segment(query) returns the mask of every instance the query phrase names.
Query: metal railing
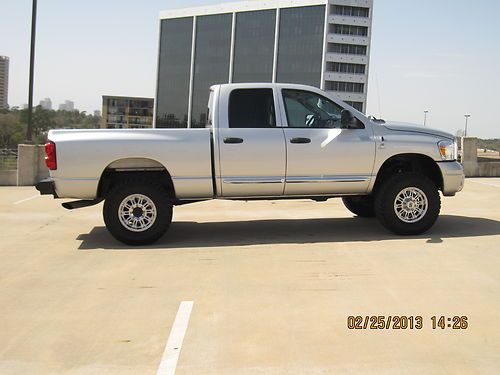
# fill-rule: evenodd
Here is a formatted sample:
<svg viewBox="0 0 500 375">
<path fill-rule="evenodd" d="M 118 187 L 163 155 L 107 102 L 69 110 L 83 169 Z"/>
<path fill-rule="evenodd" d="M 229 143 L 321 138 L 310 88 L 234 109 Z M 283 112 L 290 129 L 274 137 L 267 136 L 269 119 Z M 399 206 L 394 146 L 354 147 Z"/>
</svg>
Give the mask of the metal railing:
<svg viewBox="0 0 500 375">
<path fill-rule="evenodd" d="M 16 149 L 1 149 L 0 147 L 0 170 L 13 170 L 17 169 L 18 150 Z"/>
</svg>

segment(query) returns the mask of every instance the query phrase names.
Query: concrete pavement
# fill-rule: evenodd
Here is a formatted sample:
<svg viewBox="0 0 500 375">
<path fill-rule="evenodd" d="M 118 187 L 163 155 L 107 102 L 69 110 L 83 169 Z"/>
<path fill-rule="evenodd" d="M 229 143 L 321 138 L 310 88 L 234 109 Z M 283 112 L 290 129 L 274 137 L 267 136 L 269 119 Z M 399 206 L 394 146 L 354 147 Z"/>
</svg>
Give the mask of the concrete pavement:
<svg viewBox="0 0 500 375">
<path fill-rule="evenodd" d="M 425 235 L 406 238 L 387 233 L 376 220 L 355 218 L 336 200 L 320 203 L 305 200 L 291 201 L 249 202 L 214 201 L 175 207 L 173 224 L 168 234 L 154 246 L 134 248 L 116 242 L 104 229 L 100 205 L 68 212 L 50 197 L 38 197 L 34 188 L 0 187 L 0 374 L 156 374 L 181 300 L 194 302 L 175 374 L 494 374 L 500 371 L 500 251 L 500 179 L 467 179 L 464 191 L 451 198 L 443 198 L 442 215 L 433 229 Z M 348 330 L 347 316 L 374 316 L 423 316 L 423 329 Z M 431 316 L 468 316 L 468 329 L 432 329 Z"/>
</svg>

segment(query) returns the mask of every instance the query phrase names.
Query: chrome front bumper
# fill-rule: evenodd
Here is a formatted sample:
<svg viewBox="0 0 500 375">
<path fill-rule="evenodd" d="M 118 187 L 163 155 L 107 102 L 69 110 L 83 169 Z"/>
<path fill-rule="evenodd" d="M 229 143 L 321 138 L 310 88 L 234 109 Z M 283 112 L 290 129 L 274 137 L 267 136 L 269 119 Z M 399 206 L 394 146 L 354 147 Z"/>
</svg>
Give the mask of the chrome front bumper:
<svg viewBox="0 0 500 375">
<path fill-rule="evenodd" d="M 462 165 L 456 161 L 444 161 L 437 163 L 441 171 L 443 179 L 443 187 L 442 191 L 444 196 L 452 196 L 463 189 L 465 177 Z"/>
</svg>

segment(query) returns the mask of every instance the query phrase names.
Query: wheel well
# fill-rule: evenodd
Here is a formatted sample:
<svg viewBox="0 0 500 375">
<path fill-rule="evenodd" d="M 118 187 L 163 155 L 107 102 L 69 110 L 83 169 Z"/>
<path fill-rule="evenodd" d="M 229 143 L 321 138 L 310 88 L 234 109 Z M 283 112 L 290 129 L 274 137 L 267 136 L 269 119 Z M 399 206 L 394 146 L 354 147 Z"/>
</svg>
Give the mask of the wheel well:
<svg viewBox="0 0 500 375">
<path fill-rule="evenodd" d="M 392 157 L 385 161 L 378 172 L 373 191 L 375 192 L 387 178 L 395 174 L 411 172 L 423 174 L 432 180 L 438 188 L 442 190 L 443 186 L 443 178 L 440 170 L 436 162 L 431 158 L 425 155 L 419 154 L 400 154 Z"/>
<path fill-rule="evenodd" d="M 147 180 L 154 180 L 160 183 L 167 191 L 170 198 L 174 200 L 176 197 L 175 190 L 171 176 L 167 169 L 160 163 L 150 159 L 123 159 L 113 162 L 103 172 L 100 179 L 97 192 L 97 197 L 102 198 L 106 198 L 107 195 L 116 184 L 124 180 L 132 178 Z"/>
</svg>

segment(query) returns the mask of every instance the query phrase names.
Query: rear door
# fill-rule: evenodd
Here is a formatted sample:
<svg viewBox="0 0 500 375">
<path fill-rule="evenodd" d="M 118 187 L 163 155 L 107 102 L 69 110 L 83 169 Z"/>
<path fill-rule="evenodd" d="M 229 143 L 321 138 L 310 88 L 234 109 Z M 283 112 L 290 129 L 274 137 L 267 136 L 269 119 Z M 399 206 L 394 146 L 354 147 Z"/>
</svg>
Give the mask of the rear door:
<svg viewBox="0 0 500 375">
<path fill-rule="evenodd" d="M 272 88 L 233 88 L 229 86 L 222 86 L 220 94 L 218 130 L 219 170 L 219 182 L 222 197 L 239 197 L 282 196 L 284 189 L 286 154 L 284 133 L 281 124 L 281 118 L 276 113 L 276 99 L 277 91 Z"/>
<path fill-rule="evenodd" d="M 340 123 L 341 113 L 343 107 L 319 93 L 305 90 L 283 88 L 281 92 L 282 106 L 287 125 L 284 129 L 287 149 L 287 163 L 285 195 L 319 195 L 345 193 L 354 193 L 361 194 L 367 191 L 372 175 L 375 152 L 375 144 L 373 136 L 373 131 L 369 123 L 358 120 L 358 128 L 342 128 Z"/>
</svg>

